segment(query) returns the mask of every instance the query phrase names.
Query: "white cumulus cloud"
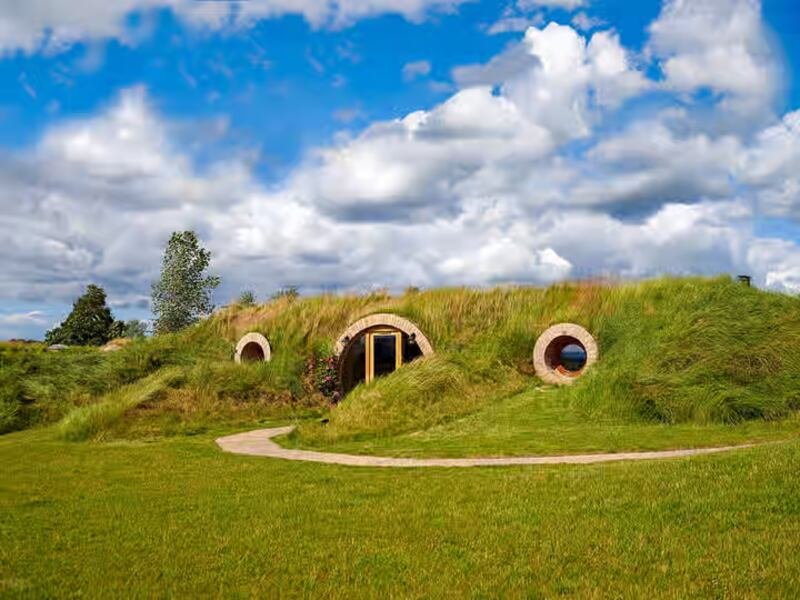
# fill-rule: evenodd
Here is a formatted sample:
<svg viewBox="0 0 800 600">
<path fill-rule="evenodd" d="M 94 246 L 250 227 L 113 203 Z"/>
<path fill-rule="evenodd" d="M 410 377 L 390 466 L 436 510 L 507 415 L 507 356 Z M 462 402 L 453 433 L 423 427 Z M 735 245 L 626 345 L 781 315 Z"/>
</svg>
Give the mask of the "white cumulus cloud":
<svg viewBox="0 0 800 600">
<path fill-rule="evenodd" d="M 800 220 L 800 111 L 795 111 L 788 114 L 778 123 L 766 128 L 757 137 L 757 141 L 741 159 L 739 172 L 741 178 L 759 188 L 759 198 L 762 208 L 766 213 L 778 216 L 787 216 Z"/>
<path fill-rule="evenodd" d="M 67 2 L 63 0 L 10 0 L 0 4 L 0 53 L 20 50 L 27 53 L 39 51 L 57 52 L 81 41 L 91 40 L 118 39 L 125 43 L 132 43 L 146 31 L 131 29 L 125 18 L 136 11 L 148 14 L 157 9 L 170 9 L 178 17 L 193 26 L 213 30 L 248 27 L 260 20 L 291 14 L 303 16 L 313 27 L 344 27 L 360 19 L 386 14 L 398 14 L 412 21 L 419 21 L 432 11 L 450 11 L 466 0 L 250 0 L 246 2 L 203 2 L 195 0 L 81 0 L 77 2 Z"/>
<path fill-rule="evenodd" d="M 285 179 L 268 185 L 259 180 L 244 157 L 231 157 L 200 168 L 180 139 L 176 122 L 158 112 L 144 87 L 127 88 L 95 116 L 56 123 L 27 151 L 0 157 L 0 183 L 6 195 L 0 213 L 0 232 L 4 240 L 0 269 L 0 298 L 69 302 L 90 282 L 105 284 L 114 303 L 140 303 L 157 274 L 162 247 L 172 230 L 194 228 L 213 253 L 213 269 L 223 276 L 222 301 L 246 287 L 266 293 L 284 285 L 299 285 L 305 291 L 412 285 L 536 283 L 603 274 L 641 277 L 666 273 L 751 272 L 759 284 L 791 292 L 800 288 L 800 249 L 795 241 L 754 234 L 753 222 L 765 209 L 797 219 L 800 118 L 792 112 L 745 137 L 736 131 L 711 131 L 701 125 L 710 108 L 682 100 L 682 109 L 621 114 L 623 101 L 648 93 L 652 86 L 613 32 L 599 31 L 587 39 L 569 26 L 552 24 L 528 29 L 513 51 L 472 70 L 470 82 L 439 105 L 376 123 L 310 153 Z"/>
<path fill-rule="evenodd" d="M 778 88 L 779 71 L 761 16 L 761 4 L 759 0 L 666 0 L 660 15 L 650 26 L 649 51 L 659 58 L 667 87 L 685 92 L 706 88 L 723 95 L 724 106 L 737 113 L 747 115 L 760 115 L 771 103 Z"/>
</svg>

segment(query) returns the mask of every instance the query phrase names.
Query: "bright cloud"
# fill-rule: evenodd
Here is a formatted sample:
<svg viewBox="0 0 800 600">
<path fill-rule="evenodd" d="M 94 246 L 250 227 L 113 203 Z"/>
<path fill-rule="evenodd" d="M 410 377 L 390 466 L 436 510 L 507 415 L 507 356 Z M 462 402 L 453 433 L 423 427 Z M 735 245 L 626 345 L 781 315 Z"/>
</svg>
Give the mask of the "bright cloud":
<svg viewBox="0 0 800 600">
<path fill-rule="evenodd" d="M 771 103 L 778 88 L 779 70 L 762 21 L 760 0 L 667 0 L 658 19 L 650 25 L 650 50 L 660 61 L 667 87 L 689 93 L 705 87 L 725 96 L 725 106 L 738 113 L 760 112 Z"/>
<path fill-rule="evenodd" d="M 125 43 L 131 43 L 148 30 L 146 26 L 132 29 L 126 19 L 132 12 L 171 9 L 179 18 L 196 27 L 217 30 L 227 28 L 246 28 L 261 20 L 290 14 L 301 15 L 314 27 L 344 27 L 360 19 L 386 14 L 398 14 L 412 21 L 420 21 L 431 11 L 447 11 L 455 8 L 466 0 L 250 0 L 246 2 L 202 2 L 194 0 L 84 0 L 78 2 L 65 2 L 61 0 L 26 0 L 19 2 L 6 2 L 0 10 L 0 54 L 17 50 L 30 53 L 43 49 L 49 52 L 56 52 L 84 40 L 118 39 Z"/>
<path fill-rule="evenodd" d="M 767 128 L 758 135 L 756 144 L 741 158 L 739 174 L 742 178 L 758 188 L 761 207 L 767 214 L 800 218 L 800 111 L 795 111 L 784 116 L 781 122 Z"/>
<path fill-rule="evenodd" d="M 473 65 L 456 68 L 454 78 L 463 86 L 501 84 L 504 97 L 531 122 L 549 130 L 557 141 L 588 135 L 595 117 L 592 105 L 602 108 L 614 108 L 628 98 L 644 90 L 648 85 L 643 75 L 632 66 L 626 51 L 620 45 L 618 36 L 610 32 L 598 32 L 588 41 L 571 27 L 552 23 L 543 28 L 529 27 L 519 45 L 513 46 L 484 65 Z"/>
<path fill-rule="evenodd" d="M 175 124 L 155 110 L 144 87 L 130 87 L 96 115 L 52 125 L 30 151 L 0 159 L 0 182 L 6 194 L 0 221 L 5 242 L 0 297 L 70 300 L 91 280 L 107 285 L 114 303 L 140 303 L 157 271 L 164 242 L 172 230 L 194 228 L 214 253 L 214 269 L 224 276 L 223 296 L 254 285 L 265 291 L 289 284 L 308 290 L 516 282 L 545 283 L 565 278 L 609 274 L 638 277 L 669 273 L 748 272 L 762 285 L 788 291 L 800 291 L 800 247 L 793 241 L 754 234 L 753 219 L 764 213 L 797 218 L 800 213 L 800 117 L 796 111 L 776 120 L 762 103 L 758 120 L 768 122 L 747 136 L 736 129 L 705 127 L 709 111 L 726 112 L 731 106 L 680 97 L 680 106 L 625 113 L 622 107 L 658 88 L 680 94 L 709 85 L 731 100 L 750 97 L 747 86 L 716 74 L 715 46 L 692 33 L 692 23 L 716 13 L 711 5 L 696 10 L 677 0 L 669 2 L 651 30 L 651 49 L 663 64 L 665 82 L 651 82 L 615 32 L 608 30 L 585 36 L 569 26 L 554 23 L 527 29 L 517 42 L 485 64 L 462 67 L 453 73 L 461 88 L 440 104 L 370 125 L 358 134 L 341 134 L 335 141 L 308 154 L 285 178 L 266 186 L 242 156 L 200 165 L 178 139 Z M 724 25 L 716 44 L 744 49 L 755 66 L 762 63 L 752 2 L 744 3 L 739 20 Z M 690 79 L 681 70 L 673 60 L 690 61 L 694 73 Z M 388 8 L 388 3 L 364 2 L 364 9 Z M 412 12 L 433 6 L 422 2 L 405 6 Z M 771 77 L 769 63 L 758 77 Z"/>
<path fill-rule="evenodd" d="M 29 311 L 29 312 L 5 314 L 0 314 L 0 325 L 8 325 L 15 326 L 32 324 L 35 325 L 43 325 L 47 323 L 46 315 L 41 311 Z"/>
</svg>

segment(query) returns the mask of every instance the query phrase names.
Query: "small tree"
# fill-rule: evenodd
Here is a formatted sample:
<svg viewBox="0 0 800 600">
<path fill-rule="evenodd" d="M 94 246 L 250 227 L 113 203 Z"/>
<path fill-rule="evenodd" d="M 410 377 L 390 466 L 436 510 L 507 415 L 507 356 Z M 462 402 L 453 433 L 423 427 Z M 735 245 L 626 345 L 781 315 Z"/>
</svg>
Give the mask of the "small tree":
<svg viewBox="0 0 800 600">
<path fill-rule="evenodd" d="M 246 307 L 253 306 L 256 302 L 255 294 L 249 290 L 244 290 L 240 295 L 237 302 L 240 306 Z"/>
<path fill-rule="evenodd" d="M 60 325 L 47 332 L 45 340 L 48 344 L 86 345 L 103 345 L 111 339 L 114 320 L 111 311 L 106 305 L 106 294 L 102 287 L 90 283 L 87 288 L 85 293 L 74 302 L 72 311 Z"/>
<path fill-rule="evenodd" d="M 201 247 L 194 231 L 173 232 L 168 242 L 163 259 L 160 280 L 152 285 L 152 304 L 155 317 L 155 333 L 175 332 L 196 322 L 201 315 L 208 314 L 213 310 L 211 295 L 220 282 L 219 277 L 205 275 L 205 271 L 209 265 L 211 255 L 209 251 Z"/>
<path fill-rule="evenodd" d="M 125 337 L 125 328 L 126 326 L 124 322 L 119 320 L 115 320 L 111 325 L 109 329 L 109 339 L 116 339 Z"/>
<path fill-rule="evenodd" d="M 147 331 L 147 324 L 143 321 L 134 319 L 126 322 L 125 324 L 123 337 L 131 339 L 136 339 L 145 338 Z"/>
<path fill-rule="evenodd" d="M 283 298 L 287 298 L 291 301 L 296 300 L 299 296 L 299 289 L 295 286 L 285 286 L 272 294 L 271 299 L 275 300 Z"/>
</svg>

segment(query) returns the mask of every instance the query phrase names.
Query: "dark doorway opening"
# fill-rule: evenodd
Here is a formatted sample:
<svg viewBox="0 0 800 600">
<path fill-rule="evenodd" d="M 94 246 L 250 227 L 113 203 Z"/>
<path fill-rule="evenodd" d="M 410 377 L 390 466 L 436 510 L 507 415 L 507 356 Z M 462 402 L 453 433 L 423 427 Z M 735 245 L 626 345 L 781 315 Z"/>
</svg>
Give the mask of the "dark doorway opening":
<svg viewBox="0 0 800 600">
<path fill-rule="evenodd" d="M 265 354 L 261 345 L 256 342 L 248 342 L 241 351 L 241 362 L 257 362 L 265 360 Z"/>
<path fill-rule="evenodd" d="M 369 383 L 379 377 L 390 374 L 402 365 L 421 357 L 423 354 L 413 334 L 409 335 L 397 329 L 386 327 L 376 327 L 362 332 L 350 342 L 340 357 L 340 374 L 343 391 L 346 393 L 361 383 Z"/>
</svg>

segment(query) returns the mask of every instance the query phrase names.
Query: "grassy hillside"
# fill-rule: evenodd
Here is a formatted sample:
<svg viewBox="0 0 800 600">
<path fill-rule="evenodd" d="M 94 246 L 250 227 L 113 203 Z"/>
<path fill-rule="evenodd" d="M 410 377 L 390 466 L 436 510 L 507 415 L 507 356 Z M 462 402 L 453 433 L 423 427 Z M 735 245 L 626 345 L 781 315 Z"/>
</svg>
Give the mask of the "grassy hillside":
<svg viewBox="0 0 800 600">
<path fill-rule="evenodd" d="M 228 343 L 202 328 L 195 328 L 180 335 L 170 335 L 134 342 L 118 352 L 104 353 L 98 349 L 74 347 L 58 352 L 47 352 L 43 344 L 0 343 L 0 433 L 51 423 L 63 417 L 75 408 L 97 402 L 104 394 L 113 392 L 121 386 L 135 383 L 162 369 L 178 365 L 188 369 L 200 361 L 220 362 L 225 360 L 228 354 Z"/>
<path fill-rule="evenodd" d="M 569 389 L 554 390 L 560 398 L 591 415 L 598 414 L 671 423 L 735 422 L 755 418 L 777 419 L 800 407 L 800 301 L 795 298 L 763 292 L 723 279 L 664 279 L 626 285 L 566 284 L 543 289 L 513 288 L 484 291 L 445 289 L 387 298 L 376 295 L 363 298 L 320 298 L 222 314 L 214 323 L 229 340 L 252 328 L 267 334 L 281 359 L 278 367 L 290 378 L 308 352 L 327 346 L 350 322 L 367 313 L 386 310 L 398 313 L 416 322 L 435 344 L 437 355 L 406 367 L 370 386 L 355 389 L 333 413 L 322 434 L 330 438 L 376 434 L 386 435 L 428 427 L 538 384 L 531 371 L 531 353 L 536 337 L 551 324 L 563 321 L 579 322 L 594 334 L 601 347 L 601 361 L 591 373 Z"/>
<path fill-rule="evenodd" d="M 225 424 L 253 424 L 262 419 L 317 414 L 324 402 L 311 383 L 309 360 L 329 353 L 336 337 L 353 321 L 372 312 L 391 311 L 413 320 L 432 341 L 437 355 L 417 361 L 370 385 L 357 387 L 329 414 L 325 425 L 313 420 L 303 424 L 292 443 L 322 445 L 385 438 L 427 430 L 532 394 L 542 385 L 532 372 L 531 355 L 536 337 L 551 324 L 564 321 L 577 322 L 591 331 L 600 345 L 600 362 L 570 388 L 547 388 L 549 405 L 569 408 L 571 418 L 594 422 L 706 425 L 782 419 L 800 408 L 800 299 L 740 286 L 728 279 L 669 278 L 629 284 L 582 283 L 557 285 L 549 288 L 441 289 L 390 297 L 382 292 L 364 296 L 327 296 L 299 299 L 281 298 L 260 307 L 229 307 L 182 334 L 138 342 L 110 355 L 80 349 L 57 353 L 5 347 L 0 350 L 0 427 L 8 431 L 57 420 L 75 410 L 88 414 L 85 405 L 104 403 L 102 425 L 78 428 L 85 433 L 71 437 L 102 437 L 110 429 L 123 436 L 191 432 Z M 261 331 L 274 347 L 270 364 L 234 365 L 231 360 L 234 342 L 246 331 Z M 156 395 L 149 394 L 150 376 L 165 369 L 173 369 Z M 525 410 L 540 411 L 538 400 Z"/>
</svg>

